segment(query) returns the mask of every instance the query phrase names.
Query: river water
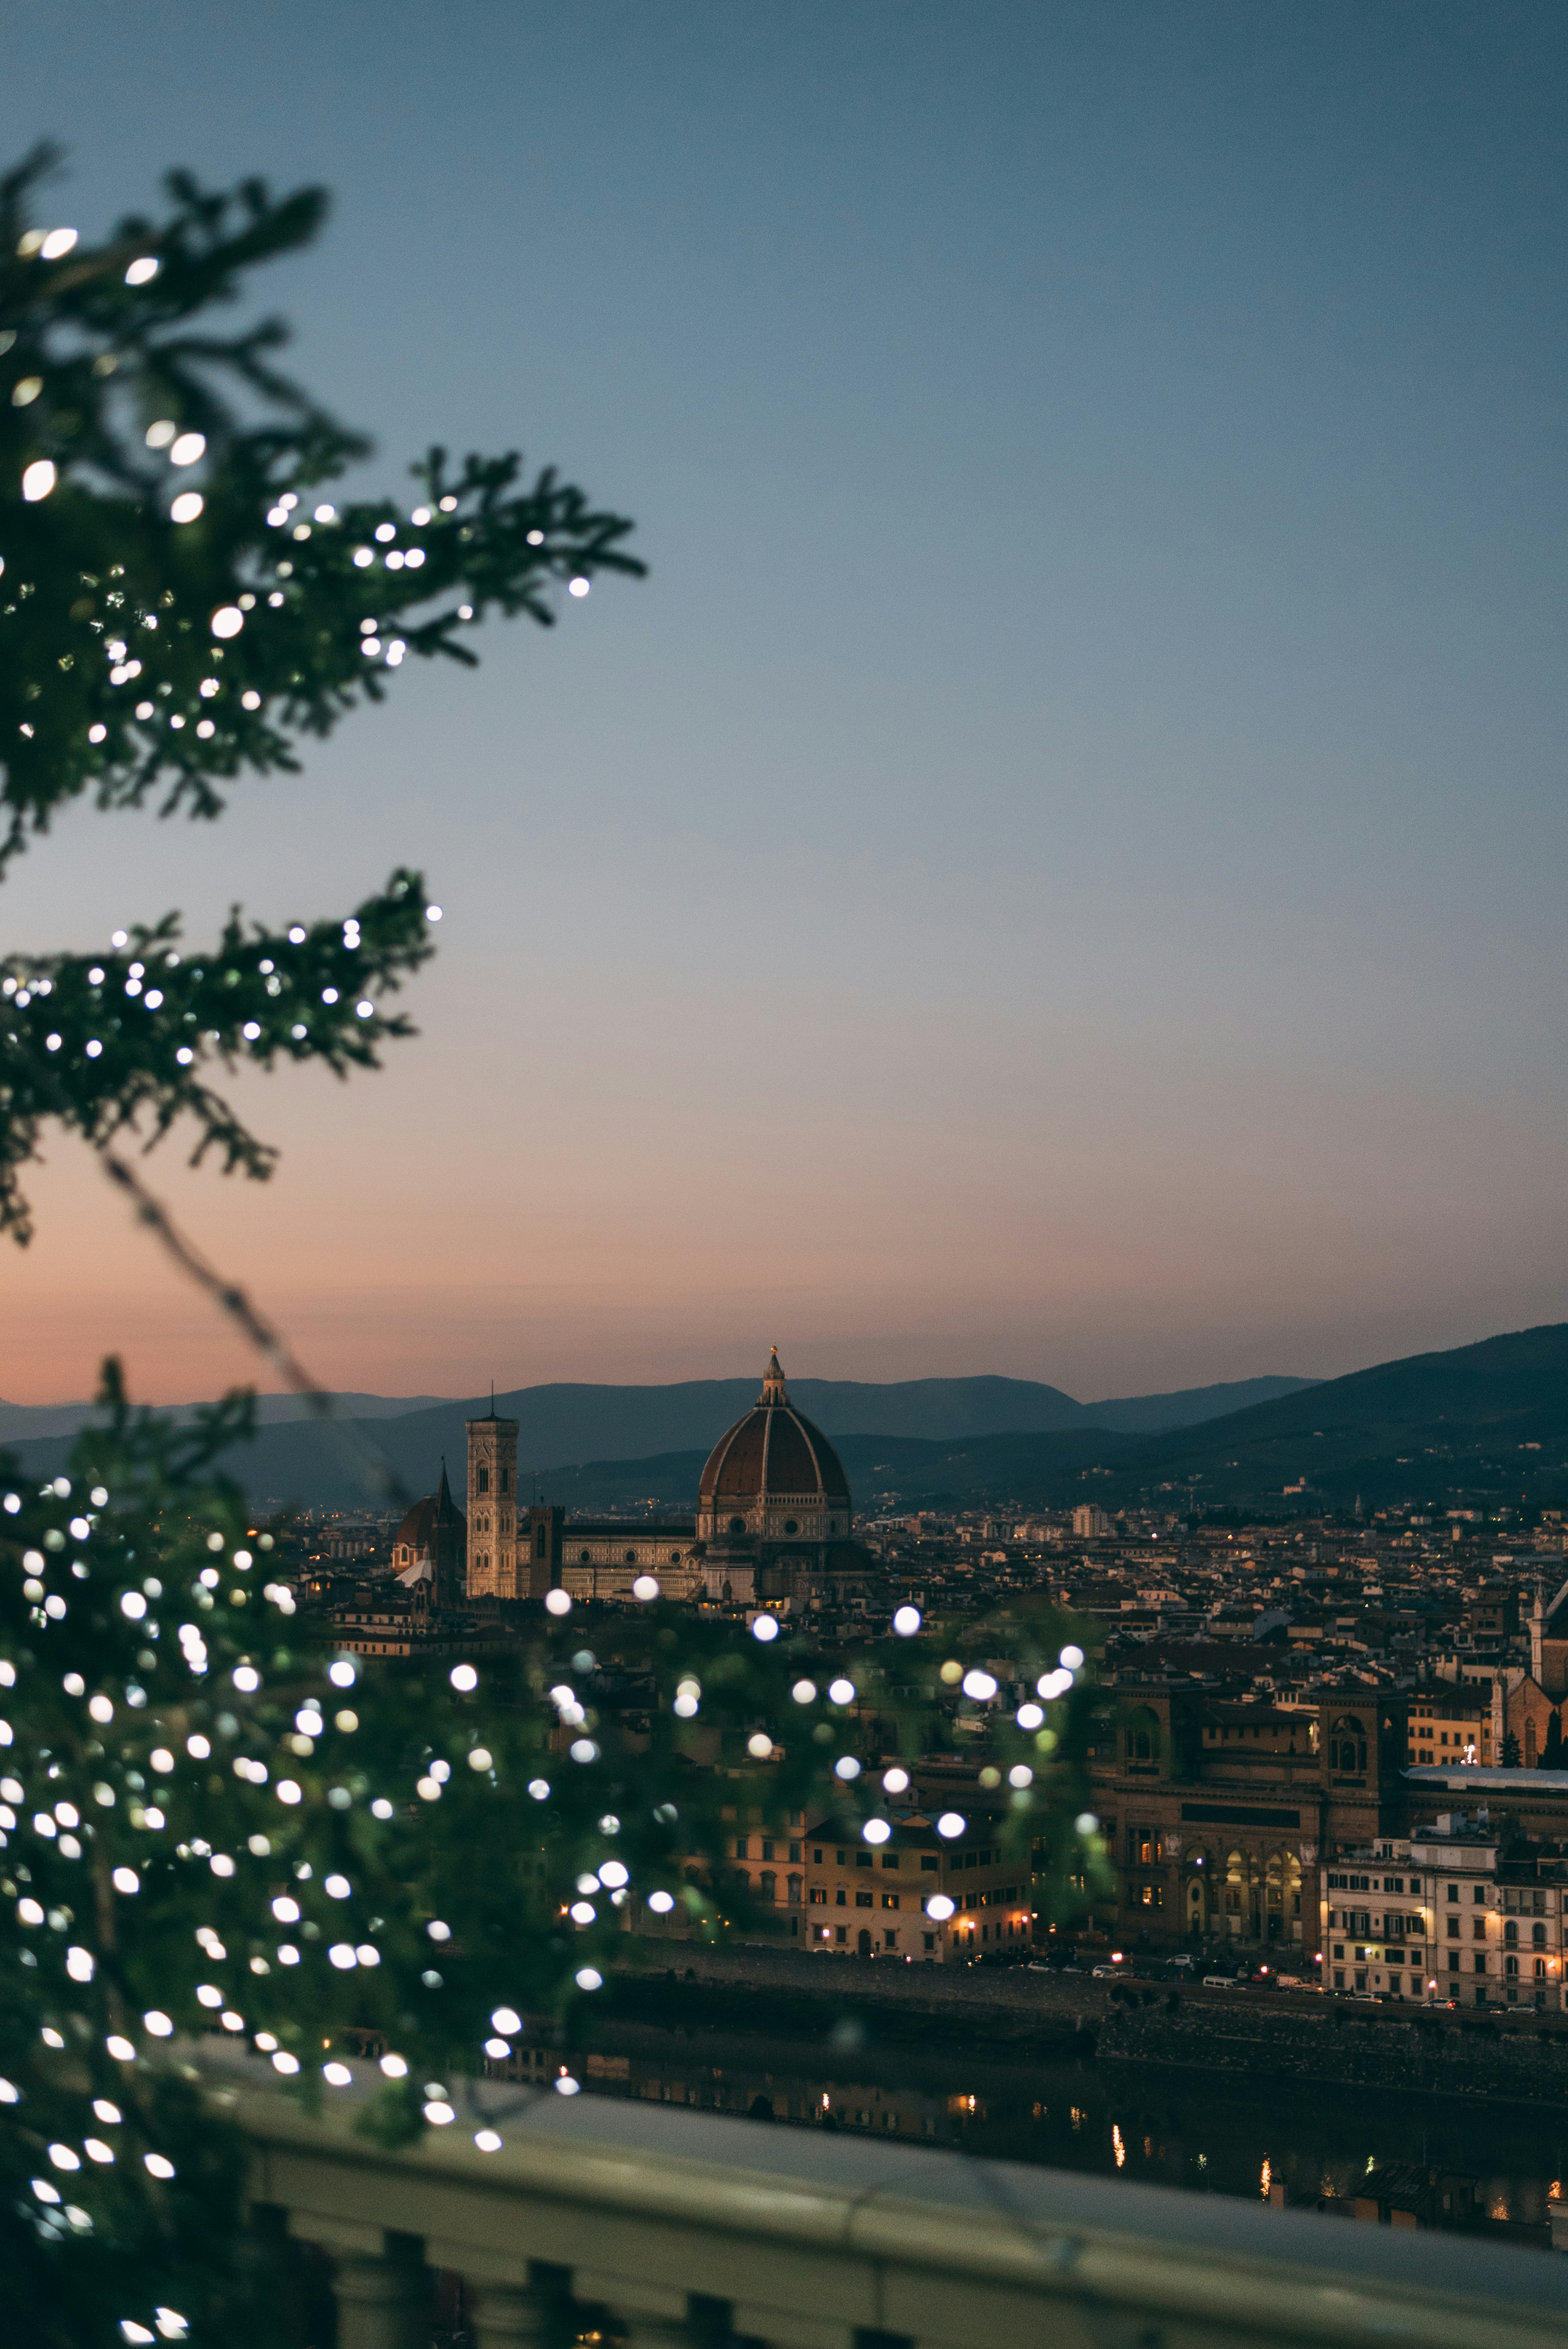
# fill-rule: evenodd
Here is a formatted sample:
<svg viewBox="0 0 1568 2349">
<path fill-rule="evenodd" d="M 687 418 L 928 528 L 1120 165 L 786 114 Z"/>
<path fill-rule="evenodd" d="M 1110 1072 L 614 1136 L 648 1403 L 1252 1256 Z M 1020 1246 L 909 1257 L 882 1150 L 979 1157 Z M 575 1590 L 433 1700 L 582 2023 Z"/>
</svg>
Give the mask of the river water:
<svg viewBox="0 0 1568 2349">
<path fill-rule="evenodd" d="M 1272 2080 L 1253 2093 L 1194 2071 L 1004 2057 L 995 2050 L 944 2050 L 937 2023 L 927 2045 L 876 2047 L 843 2023 L 834 2037 L 814 2043 L 615 2023 L 594 2050 L 572 2058 L 585 2090 L 753 2116 L 761 2125 L 821 2127 L 970 2150 L 978 2155 L 1262 2200 L 1282 2183 L 1288 2202 L 1350 2193 L 1376 2165 L 1412 2162 L 1475 2178 L 1477 2210 L 1495 2218 L 1540 2223 L 1568 2153 L 1568 2115 L 1391 2092 L 1303 2088 Z"/>
</svg>

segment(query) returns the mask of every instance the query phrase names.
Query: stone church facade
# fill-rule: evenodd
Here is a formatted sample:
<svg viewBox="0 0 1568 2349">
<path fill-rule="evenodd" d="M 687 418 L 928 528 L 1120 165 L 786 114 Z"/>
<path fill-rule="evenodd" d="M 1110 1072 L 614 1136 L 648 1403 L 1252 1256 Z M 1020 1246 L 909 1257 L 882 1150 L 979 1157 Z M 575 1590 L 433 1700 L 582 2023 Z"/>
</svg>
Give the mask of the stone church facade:
<svg viewBox="0 0 1568 2349">
<path fill-rule="evenodd" d="M 791 1404 L 776 1350 L 772 1353 L 757 1404 L 719 1438 L 701 1475 L 696 1518 L 651 1523 L 571 1518 L 557 1506 L 519 1503 L 517 1473 L 518 1422 L 493 1413 L 469 1422 L 465 1590 L 468 1597 L 540 1601 L 555 1587 L 577 1599 L 630 1601 L 640 1596 L 633 1585 L 652 1577 L 664 1597 L 712 1603 L 792 1608 L 826 1600 L 851 1602 L 869 1587 L 873 1562 L 853 1539 L 852 1502 L 845 1473 L 829 1440 Z"/>
</svg>

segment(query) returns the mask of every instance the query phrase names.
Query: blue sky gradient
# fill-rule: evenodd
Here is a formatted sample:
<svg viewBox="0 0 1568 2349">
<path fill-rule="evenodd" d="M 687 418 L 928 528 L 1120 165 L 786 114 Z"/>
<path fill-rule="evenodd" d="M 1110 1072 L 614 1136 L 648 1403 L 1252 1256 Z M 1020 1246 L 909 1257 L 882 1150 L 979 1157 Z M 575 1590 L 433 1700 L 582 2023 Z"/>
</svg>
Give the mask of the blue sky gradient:
<svg viewBox="0 0 1568 2349">
<path fill-rule="evenodd" d="M 478 679 L 404 669 L 393 704 L 310 754 L 304 779 L 245 787 L 217 830 L 75 815 L 5 885 L 9 938 L 83 943 L 173 902 L 204 927 L 239 894 L 269 917 L 346 905 L 401 858 L 423 862 L 448 912 L 440 962 L 417 989 L 423 1040 L 349 1091 L 292 1077 L 241 1089 L 286 1159 L 263 1195 L 157 1161 L 158 1180 L 211 1251 L 249 1280 L 331 1382 L 393 1392 L 736 1371 L 776 1340 L 802 1374 L 889 1377 L 995 1370 L 1101 1394 L 1277 1371 L 1313 1374 L 1563 1316 L 1564 229 L 1568 18 L 1553 6 L 770 5 L 164 5 L 117 13 L 61 1 L 7 24 L 3 113 L 11 154 L 49 133 L 71 150 L 54 210 L 88 233 L 148 199 L 165 167 L 333 187 L 330 233 L 261 289 L 295 325 L 298 370 L 378 441 L 383 484 L 427 443 L 526 450 L 636 518 L 648 583 L 603 585 L 553 633 L 491 631 Z M 111 1341 L 144 1392 L 183 1396 L 245 1373 L 243 1358 L 168 1277 L 75 1150 L 57 1144 L 36 1183 L 41 1237 L 4 1267 L 15 1401 L 79 1393 Z"/>
</svg>

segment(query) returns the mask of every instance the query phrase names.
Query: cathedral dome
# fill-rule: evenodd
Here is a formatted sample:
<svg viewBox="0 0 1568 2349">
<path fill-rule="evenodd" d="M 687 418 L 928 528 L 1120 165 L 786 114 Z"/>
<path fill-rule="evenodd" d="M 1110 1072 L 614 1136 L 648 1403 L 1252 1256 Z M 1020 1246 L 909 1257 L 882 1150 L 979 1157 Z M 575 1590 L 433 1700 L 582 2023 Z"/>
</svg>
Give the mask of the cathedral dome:
<svg viewBox="0 0 1568 2349">
<path fill-rule="evenodd" d="M 699 1484 L 699 1535 L 710 1539 L 748 1533 L 773 1539 L 841 1537 L 850 1531 L 851 1495 L 843 1467 L 828 1439 L 790 1403 L 776 1350 L 772 1353 L 758 1402 L 722 1436 L 708 1458 Z"/>
</svg>

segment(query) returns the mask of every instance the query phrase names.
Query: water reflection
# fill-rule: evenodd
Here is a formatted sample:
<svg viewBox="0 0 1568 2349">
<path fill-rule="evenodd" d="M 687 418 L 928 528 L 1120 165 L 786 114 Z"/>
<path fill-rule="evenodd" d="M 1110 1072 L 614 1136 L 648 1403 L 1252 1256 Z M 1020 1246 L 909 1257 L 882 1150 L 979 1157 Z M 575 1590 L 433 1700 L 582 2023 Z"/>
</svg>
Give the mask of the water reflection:
<svg viewBox="0 0 1568 2349">
<path fill-rule="evenodd" d="M 870 2046 L 810 2045 L 707 2032 L 700 2045 L 676 2033 L 628 2024 L 610 2031 L 600 2048 L 573 2059 L 585 2090 L 803 2127 L 965 2148 L 982 2155 L 1287 2205 L 1363 2192 L 1369 2174 L 1393 2163 L 1473 2177 L 1478 2212 L 1539 2225 L 1563 2165 L 1568 2124 L 1551 2114 L 1383 2094 L 1375 2100 L 1268 2079 L 1248 2092 L 1194 2075 L 1151 2071 L 1132 2081 L 1085 2061 L 1003 2063 L 991 2056 Z M 513 2073 L 539 2080 L 559 2067 L 555 2052 L 539 2047 L 521 2055 Z"/>
</svg>

